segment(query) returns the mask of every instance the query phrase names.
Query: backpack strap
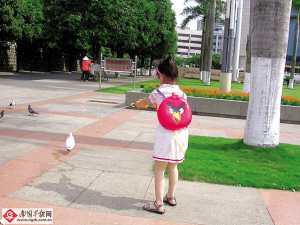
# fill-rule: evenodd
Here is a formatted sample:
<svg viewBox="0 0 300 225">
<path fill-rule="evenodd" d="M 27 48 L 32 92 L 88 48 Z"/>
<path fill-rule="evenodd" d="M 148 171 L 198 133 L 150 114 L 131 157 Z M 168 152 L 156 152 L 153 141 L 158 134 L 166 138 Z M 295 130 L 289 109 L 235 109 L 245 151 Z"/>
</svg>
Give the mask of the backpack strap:
<svg viewBox="0 0 300 225">
<path fill-rule="evenodd" d="M 159 94 L 164 98 L 166 98 L 164 94 L 158 89 L 155 90 L 159 93 L 157 94 Z"/>
<path fill-rule="evenodd" d="M 164 98 L 166 98 L 164 94 L 158 89 L 155 90 Z M 182 98 L 186 99 L 185 98 L 186 94 L 183 92 Z"/>
</svg>

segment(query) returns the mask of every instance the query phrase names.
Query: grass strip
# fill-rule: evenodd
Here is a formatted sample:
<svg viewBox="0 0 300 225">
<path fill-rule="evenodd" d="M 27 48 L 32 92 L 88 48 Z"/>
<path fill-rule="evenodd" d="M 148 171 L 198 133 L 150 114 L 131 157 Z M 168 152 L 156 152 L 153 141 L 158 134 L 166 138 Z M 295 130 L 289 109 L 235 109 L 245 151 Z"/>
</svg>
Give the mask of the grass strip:
<svg viewBox="0 0 300 225">
<path fill-rule="evenodd" d="M 281 144 L 274 148 L 265 148 L 253 147 L 245 145 L 241 139 L 233 139 L 195 136 L 190 136 L 189 141 L 189 147 L 186 153 L 186 160 L 178 166 L 180 179 L 185 180 L 237 186 L 261 188 L 267 189 L 292 190 L 299 191 L 300 187 L 300 146 L 285 144 Z"/>
<path fill-rule="evenodd" d="M 179 79 L 179 80 L 178 84 L 182 87 L 193 87 L 203 89 L 209 89 L 213 90 L 215 89 L 219 89 L 219 81 L 212 81 L 211 80 L 210 85 L 206 85 L 201 81 L 197 79 Z M 123 85 L 115 87 L 107 88 L 99 90 L 96 90 L 96 92 L 102 92 L 120 94 L 126 94 L 127 91 L 129 91 L 133 90 L 133 84 L 126 84 L 128 85 Z M 300 97 L 300 85 L 295 84 L 293 89 L 288 89 L 286 85 L 283 85 L 283 89 L 282 94 L 283 96 L 287 96 L 294 97 L 299 99 Z M 242 83 L 231 83 L 231 91 L 235 92 L 242 91 L 243 85 Z M 136 83 L 136 89 L 140 88 L 141 85 L 148 86 L 146 85 L 158 83 L 158 79 L 153 79 L 155 80 L 152 80 L 141 82 Z"/>
<path fill-rule="evenodd" d="M 125 84 L 127 85 L 122 85 L 114 87 L 107 88 L 103 89 L 94 91 L 97 92 L 103 92 L 107 93 L 122 94 L 126 94 L 127 91 L 132 91 L 133 89 L 133 84 Z M 144 85 L 145 87 L 150 84 L 154 83 L 158 83 L 158 80 L 156 79 L 152 80 L 146 81 L 136 83 L 135 86 L 136 89 L 139 89 L 141 85 Z"/>
</svg>

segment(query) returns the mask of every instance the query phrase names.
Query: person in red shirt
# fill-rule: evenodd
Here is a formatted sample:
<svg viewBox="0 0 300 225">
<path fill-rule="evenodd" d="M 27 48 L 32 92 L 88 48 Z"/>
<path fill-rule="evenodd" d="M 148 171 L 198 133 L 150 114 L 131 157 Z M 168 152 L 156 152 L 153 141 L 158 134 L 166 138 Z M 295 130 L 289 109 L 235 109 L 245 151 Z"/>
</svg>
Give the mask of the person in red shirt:
<svg viewBox="0 0 300 225">
<path fill-rule="evenodd" d="M 92 63 L 91 62 L 87 56 L 85 56 L 82 61 L 82 72 L 81 81 L 88 81 L 89 77 L 89 67 Z"/>
</svg>

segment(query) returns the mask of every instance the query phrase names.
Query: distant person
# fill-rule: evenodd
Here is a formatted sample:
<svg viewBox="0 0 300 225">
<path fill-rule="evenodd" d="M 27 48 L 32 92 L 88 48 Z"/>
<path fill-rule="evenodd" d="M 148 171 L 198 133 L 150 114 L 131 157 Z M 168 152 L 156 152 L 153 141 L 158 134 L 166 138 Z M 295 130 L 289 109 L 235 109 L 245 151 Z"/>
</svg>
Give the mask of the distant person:
<svg viewBox="0 0 300 225">
<path fill-rule="evenodd" d="M 82 72 L 81 81 L 88 81 L 89 77 L 89 67 L 92 63 L 91 62 L 87 56 L 85 56 L 82 61 Z"/>
</svg>

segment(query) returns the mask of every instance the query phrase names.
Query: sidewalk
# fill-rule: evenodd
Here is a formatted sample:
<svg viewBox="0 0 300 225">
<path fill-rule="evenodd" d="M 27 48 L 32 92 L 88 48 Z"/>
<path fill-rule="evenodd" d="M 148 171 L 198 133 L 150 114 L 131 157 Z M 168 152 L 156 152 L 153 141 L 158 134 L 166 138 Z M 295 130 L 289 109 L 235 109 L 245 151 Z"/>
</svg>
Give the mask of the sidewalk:
<svg viewBox="0 0 300 225">
<path fill-rule="evenodd" d="M 300 224 L 300 192 L 291 192 L 219 185 L 196 182 L 179 181 L 177 192 L 178 205 L 175 207 L 165 206 L 166 213 L 162 215 L 147 212 L 140 208 L 146 202 L 154 200 L 154 185 L 152 153 L 154 132 L 158 123 L 155 111 L 148 111 L 129 109 L 124 106 L 125 95 L 92 92 L 99 88 L 96 82 L 80 82 L 80 74 L 53 74 L 9 76 L 0 74 L 0 87 L 2 94 L 0 101 L 0 110 L 5 109 L 5 115 L 0 124 L 0 208 L 53 208 L 55 225 L 84 224 L 164 224 L 168 225 L 187 224 L 218 225 L 247 224 L 274 224 L 279 225 Z M 227 118 L 201 116 L 194 116 L 189 131 L 193 135 L 233 138 L 243 138 L 245 120 Z M 280 142 L 300 145 L 300 125 L 288 124 L 281 124 Z M 101 83 L 103 88 L 132 82 L 132 78 L 124 77 Z M 71 131 L 76 141 L 76 145 L 71 154 L 67 154 L 64 142 Z M 40 115 L 29 116 L 27 110 L 28 103 Z M 15 109 L 9 109 L 9 103 L 13 98 L 17 105 Z M 137 83 L 150 77 L 137 77 Z"/>
</svg>

